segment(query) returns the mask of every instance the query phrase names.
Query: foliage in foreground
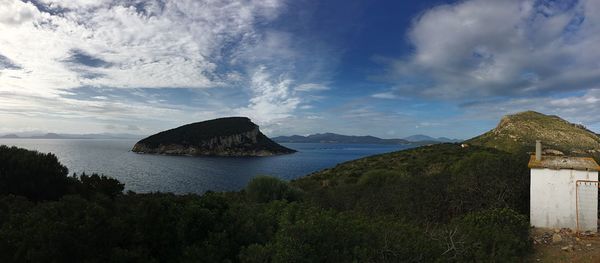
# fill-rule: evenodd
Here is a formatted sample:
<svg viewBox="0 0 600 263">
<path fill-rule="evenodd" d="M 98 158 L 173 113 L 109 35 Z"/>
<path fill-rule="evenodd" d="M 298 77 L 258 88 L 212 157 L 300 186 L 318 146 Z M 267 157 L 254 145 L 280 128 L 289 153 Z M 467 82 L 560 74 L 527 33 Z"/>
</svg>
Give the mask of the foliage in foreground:
<svg viewBox="0 0 600 263">
<path fill-rule="evenodd" d="M 517 213 L 510 209 L 505 208 L 503 209 L 495 209 L 478 212 L 470 213 L 456 222 L 461 230 L 462 228 L 465 247 L 463 248 L 464 252 L 460 257 L 461 261 L 466 261 L 470 259 L 496 259 L 508 262 L 516 262 L 531 249 L 532 242 L 529 239 L 529 223 L 526 217 Z"/>
<path fill-rule="evenodd" d="M 322 207 L 335 209 L 341 211 L 359 211 L 363 213 L 406 218 L 415 222 L 434 223 L 449 223 L 452 219 L 468 213 L 495 208 L 510 208 L 525 215 L 529 210 L 529 171 L 527 167 L 528 156 L 520 154 L 511 154 L 493 149 L 473 146 L 464 148 L 456 144 L 439 144 L 397 152 L 373 156 L 341 164 L 335 167 L 292 181 L 293 185 L 307 192 L 308 200 Z"/>
<path fill-rule="evenodd" d="M 492 201 L 494 190 L 487 195 L 481 195 L 480 202 L 459 206 L 445 206 L 463 200 L 475 200 L 479 190 L 456 189 L 456 194 L 449 195 L 438 183 L 428 185 L 428 178 L 440 179 L 442 175 L 428 174 L 418 187 L 418 191 L 441 191 L 440 199 L 433 201 L 409 199 L 410 188 L 403 179 L 417 181 L 409 171 L 401 172 L 396 169 L 366 169 L 355 181 L 347 181 L 345 187 L 331 187 L 299 190 L 296 186 L 272 177 L 257 177 L 250 182 L 244 191 L 198 195 L 148 194 L 122 193 L 123 185 L 116 180 L 98 175 L 70 177 L 53 156 L 4 147 L 0 149 L 3 191 L 0 195 L 0 262 L 387 262 L 508 261 L 521 257 L 529 251 L 527 219 L 514 211 L 523 209 L 509 201 Z M 450 170 L 463 174 L 464 178 L 451 176 L 443 185 L 447 187 L 454 180 L 474 180 L 474 175 L 469 174 L 469 168 L 474 165 L 496 176 L 496 156 L 492 153 L 472 153 L 454 160 Z M 27 182 L 17 177 L 24 175 L 44 181 L 47 174 L 59 191 L 34 183 L 27 188 L 19 185 Z M 417 215 L 438 215 L 452 211 L 445 222 L 434 224 L 415 221 Z M 394 203 L 411 201 L 423 206 L 423 211 L 409 212 L 410 204 Z M 30 172 L 28 162 L 44 163 Z M 495 182 L 513 186 L 511 177 Z M 23 159 L 6 155 L 6 151 L 20 153 Z M 348 190 L 357 190 L 360 196 L 345 196 Z M 463 187 L 478 186 L 481 182 L 475 181 Z M 511 161 L 501 154 L 498 162 Z M 330 205 L 337 196 L 337 205 Z M 443 201 L 442 205 L 433 205 L 437 201 Z"/>
</svg>

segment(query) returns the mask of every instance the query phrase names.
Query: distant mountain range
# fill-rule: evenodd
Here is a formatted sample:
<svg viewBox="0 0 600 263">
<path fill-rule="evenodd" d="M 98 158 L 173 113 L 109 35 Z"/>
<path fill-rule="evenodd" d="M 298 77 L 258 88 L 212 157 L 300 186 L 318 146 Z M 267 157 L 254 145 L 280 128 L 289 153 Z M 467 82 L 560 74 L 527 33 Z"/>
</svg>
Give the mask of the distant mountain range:
<svg viewBox="0 0 600 263">
<path fill-rule="evenodd" d="M 333 133 L 319 133 L 306 136 L 297 135 L 287 136 L 279 136 L 270 139 L 278 143 L 336 143 L 359 144 L 430 144 L 448 142 L 459 142 L 463 140 L 451 139 L 443 137 L 436 138 L 425 135 L 416 135 L 410 136 L 400 139 L 385 139 L 372 136 L 358 136 L 344 135 Z M 144 138 L 144 135 L 140 135 L 120 133 L 76 134 L 50 133 L 34 132 L 26 132 L 22 133 L 16 133 L 0 134 L 0 139 L 137 139 Z"/>
<path fill-rule="evenodd" d="M 435 138 L 430 136 L 419 134 L 418 135 L 414 135 L 403 138 L 403 139 L 408 141 L 411 142 L 460 142 L 464 140 L 457 139 L 453 139 L 445 137 L 439 137 Z"/>
<path fill-rule="evenodd" d="M 138 139 L 144 137 L 143 135 L 109 133 L 89 134 L 68 134 L 48 133 L 42 134 L 44 133 L 8 133 L 0 136 L 0 138 L 7 139 Z"/>
<path fill-rule="evenodd" d="M 412 144 L 416 143 L 421 144 L 425 144 L 445 142 L 457 142 L 461 140 L 454 140 L 446 138 L 435 138 L 424 135 L 418 135 L 412 136 L 402 139 L 384 139 L 372 136 L 354 136 L 331 133 L 320 133 L 306 136 L 297 135 L 287 136 L 280 136 L 272 138 L 275 142 L 282 143 L 336 143 L 359 144 Z"/>
</svg>

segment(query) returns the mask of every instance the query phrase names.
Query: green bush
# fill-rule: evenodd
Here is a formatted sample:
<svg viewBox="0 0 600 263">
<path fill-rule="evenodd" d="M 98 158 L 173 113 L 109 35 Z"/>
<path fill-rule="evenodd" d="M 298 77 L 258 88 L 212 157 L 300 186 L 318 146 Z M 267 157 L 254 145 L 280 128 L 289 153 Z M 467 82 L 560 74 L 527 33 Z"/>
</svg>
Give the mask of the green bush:
<svg viewBox="0 0 600 263">
<path fill-rule="evenodd" d="M 529 210 L 529 170 L 527 167 L 528 156 L 483 151 L 477 152 L 465 157 L 453 164 L 450 168 L 451 177 L 448 185 L 449 203 L 450 212 L 454 215 L 461 215 L 473 211 L 477 211 L 485 209 L 509 207 L 521 213 L 527 213 Z"/>
<path fill-rule="evenodd" d="M 57 200 L 63 196 L 69 194 L 75 194 L 80 195 L 88 199 L 97 194 L 103 195 L 113 198 L 122 194 L 124 188 L 124 184 L 115 179 L 102 175 L 93 174 L 88 176 L 84 173 L 80 176 L 67 177 L 68 169 L 60 163 L 55 155 L 51 154 L 46 154 L 13 147 L 0 146 L 0 195 L 6 195 L 11 194 L 25 197 L 33 201 L 38 201 Z"/>
<path fill-rule="evenodd" d="M 254 201 L 263 203 L 278 200 L 296 201 L 301 199 L 301 191 L 295 188 L 290 187 L 288 183 L 278 178 L 267 176 L 257 176 L 251 180 L 248 184 L 246 188 L 246 192 L 249 199 Z"/>
<path fill-rule="evenodd" d="M 529 236 L 530 227 L 527 218 L 511 209 L 503 208 L 470 213 L 459 219 L 455 223 L 462 238 L 465 244 L 462 252 L 459 251 L 458 258 L 463 261 L 515 262 L 530 252 L 532 243 Z"/>
<path fill-rule="evenodd" d="M 273 253 L 271 246 L 268 246 L 256 244 L 251 244 L 243 249 L 240 253 L 239 260 L 240 258 L 240 262 L 247 263 L 264 263 L 271 262 Z"/>
<path fill-rule="evenodd" d="M 105 250 L 106 244 L 120 244 L 119 233 L 124 229 L 117 227 L 117 222 L 110 222 L 110 212 L 106 209 L 77 196 L 67 196 L 57 202 L 46 202 L 40 203 L 25 213 L 12 213 L 10 218 L 0 229 L 0 262 L 73 262 L 94 259 L 98 260 L 103 259 L 108 260 L 109 252 Z"/>
<path fill-rule="evenodd" d="M 402 183 L 411 177 L 404 173 L 398 171 L 382 169 L 376 169 L 369 171 L 365 172 L 358 180 L 357 184 L 359 185 L 371 187 L 385 187 L 386 185 Z"/>
<path fill-rule="evenodd" d="M 88 198 L 95 193 L 103 194 L 111 198 L 115 198 L 116 196 L 121 195 L 124 189 L 124 184 L 113 178 L 107 177 L 103 175 L 94 174 L 90 175 L 83 174 L 78 177 L 80 183 L 75 191 L 80 194 Z M 77 179 L 77 174 L 73 176 Z"/>
<path fill-rule="evenodd" d="M 324 210 L 302 204 L 289 206 L 280 219 L 280 228 L 272 242 L 263 248 L 273 252 L 272 262 L 431 262 L 439 259 L 442 253 L 440 243 L 434 240 L 422 229 L 416 225 L 399 221 L 392 218 L 369 217 L 358 214 L 345 212 L 341 213 L 331 210 Z M 254 248 L 258 256 L 265 257 L 262 253 L 266 250 Z"/>
<path fill-rule="evenodd" d="M 305 191 L 307 199 L 324 208 L 331 208 L 341 211 L 358 211 L 362 213 L 398 217 L 421 223 L 444 224 L 467 213 L 487 209 L 509 207 L 520 213 L 527 213 L 529 209 L 529 172 L 527 166 L 528 156 L 520 154 L 511 154 L 493 149 L 474 146 L 463 148 L 455 144 L 441 144 L 374 156 L 345 163 L 329 169 L 292 181 L 292 185 L 299 187 Z"/>
<path fill-rule="evenodd" d="M 370 249 L 370 245 L 367 226 L 355 218 L 330 211 L 325 211 L 309 207 L 293 207 L 288 208 L 280 220 L 280 228 L 273 243 L 274 251 L 273 262 L 350 262 L 354 261 L 363 262 L 368 261 L 368 253 Z"/>
<path fill-rule="evenodd" d="M 66 167 L 59 163 L 57 157 L 52 154 L 45 154 L 14 147 L 0 146 L 0 195 L 14 194 L 26 197 L 33 201 L 56 200 L 66 194 L 74 180 L 67 177 L 68 171 Z"/>
</svg>

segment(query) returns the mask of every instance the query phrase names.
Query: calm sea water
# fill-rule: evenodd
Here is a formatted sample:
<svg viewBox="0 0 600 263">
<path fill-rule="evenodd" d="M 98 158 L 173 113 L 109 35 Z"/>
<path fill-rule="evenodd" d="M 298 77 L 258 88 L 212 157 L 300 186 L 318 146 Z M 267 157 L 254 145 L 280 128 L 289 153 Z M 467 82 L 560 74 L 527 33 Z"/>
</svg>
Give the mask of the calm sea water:
<svg viewBox="0 0 600 263">
<path fill-rule="evenodd" d="M 269 157 L 192 157 L 137 154 L 130 151 L 136 140 L 90 140 L 16 139 L 0 139 L 0 145 L 16 146 L 42 152 L 53 152 L 71 173 L 98 173 L 113 177 L 124 183 L 127 190 L 143 192 L 203 193 L 208 190 L 217 191 L 241 190 L 253 176 L 260 175 L 269 175 L 289 180 L 334 166 L 339 163 L 371 155 L 411 148 L 405 145 L 377 145 L 292 143 L 282 144 L 299 152 L 293 154 Z"/>
</svg>

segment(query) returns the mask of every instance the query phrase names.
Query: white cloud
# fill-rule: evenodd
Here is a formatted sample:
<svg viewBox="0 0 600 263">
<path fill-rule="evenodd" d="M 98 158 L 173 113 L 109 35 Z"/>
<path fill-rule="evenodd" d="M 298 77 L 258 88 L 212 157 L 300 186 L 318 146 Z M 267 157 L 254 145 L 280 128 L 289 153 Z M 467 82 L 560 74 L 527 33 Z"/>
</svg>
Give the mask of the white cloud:
<svg viewBox="0 0 600 263">
<path fill-rule="evenodd" d="M 306 110 L 314 98 L 309 93 L 326 90 L 326 86 L 312 81 L 321 77 L 313 72 L 305 74 L 298 67 L 309 68 L 312 62 L 319 68 L 323 63 L 318 59 L 307 59 L 295 36 L 285 31 L 272 29 L 268 25 L 285 11 L 285 0 L 248 0 L 198 1 L 190 0 L 160 1 L 121 0 L 75 1 L 41 0 L 34 2 L 11 0 L 0 0 L 0 112 L 4 125 L 26 129 L 32 123 L 40 124 L 45 119 L 60 120 L 61 126 L 51 126 L 59 130 L 85 126 L 94 129 L 110 127 L 127 127 L 126 122 L 138 123 L 143 132 L 159 130 L 177 124 L 230 115 L 246 115 L 252 117 L 258 124 L 275 127 L 283 119 L 291 117 L 301 104 Z M 121 89 L 133 96 L 147 96 L 151 91 L 138 92 L 138 88 L 168 88 L 236 90 L 235 98 L 226 103 L 198 95 L 199 104 L 195 105 L 168 102 L 157 93 L 143 101 L 131 101 L 126 97 L 106 96 L 103 91 Z M 93 96 L 80 98 L 76 96 L 80 87 L 91 87 L 101 92 Z M 294 84 L 297 78 L 305 84 Z M 304 98 L 298 95 L 302 90 Z"/>
<path fill-rule="evenodd" d="M 46 0 L 41 0 L 42 3 L 46 4 L 50 8 L 54 9 L 58 8 L 75 9 L 79 9 L 86 8 L 86 9 L 99 7 L 101 6 L 105 6 L 110 3 L 110 1 L 98 0 L 86 0 L 68 1 Z"/>
<path fill-rule="evenodd" d="M 315 83 L 306 83 L 304 84 L 299 85 L 294 89 L 297 91 L 322 91 L 329 90 L 329 87 L 323 84 Z"/>
<path fill-rule="evenodd" d="M 381 99 L 395 99 L 399 97 L 399 96 L 394 93 L 390 91 L 388 92 L 384 92 L 372 94 L 371 97 Z"/>
<path fill-rule="evenodd" d="M 548 1 L 527 1 L 509 0 L 505 1 L 469 0 L 455 4 L 438 6 L 428 10 L 414 20 L 407 37 L 414 46 L 414 53 L 406 59 L 398 60 L 394 63 L 391 78 L 403 88 L 398 92 L 429 97 L 449 99 L 462 99 L 474 96 L 519 96 L 544 95 L 557 92 L 589 89 L 591 85 L 600 81 L 600 52 L 595 45 L 600 42 L 600 15 L 597 0 L 580 1 L 573 6 L 569 6 L 562 2 Z"/>
<path fill-rule="evenodd" d="M 6 0 L 2 0 L 0 3 L 0 23 L 7 24 L 18 25 L 30 21 L 38 13 L 36 8 L 32 4 L 28 4 L 18 1 Z"/>
<path fill-rule="evenodd" d="M 201 88 L 221 86 L 230 78 L 232 72 L 219 72 L 218 65 L 225 64 L 225 49 L 248 48 L 247 45 L 257 44 L 252 40 L 257 34 L 256 25 L 277 17 L 282 6 L 281 1 L 267 0 L 244 1 L 240 0 L 218 1 L 64 1 L 45 0 L 39 8 L 30 2 L 11 0 L 1 0 L 0 11 L 0 53 L 23 68 L 0 75 L 3 90 L 18 90 L 27 89 L 40 94 L 56 94 L 58 89 L 67 89 L 85 85 L 125 88 L 152 87 L 182 87 Z M 76 50 L 85 52 L 89 57 L 110 63 L 109 67 L 96 67 L 80 63 L 65 63 Z"/>
<path fill-rule="evenodd" d="M 238 109 L 237 112 L 242 115 L 251 117 L 254 120 L 267 126 L 286 118 L 290 117 L 292 112 L 297 108 L 301 101 L 301 99 L 295 95 L 291 87 L 294 82 L 283 75 L 277 76 L 273 76 L 267 72 L 267 67 L 261 66 L 256 70 L 252 76 L 251 88 L 252 90 L 252 97 L 248 106 Z"/>
</svg>

